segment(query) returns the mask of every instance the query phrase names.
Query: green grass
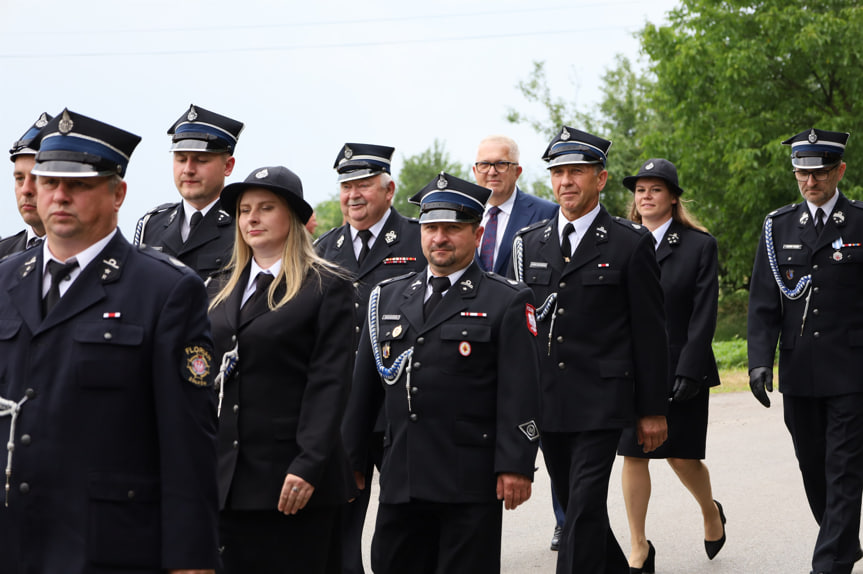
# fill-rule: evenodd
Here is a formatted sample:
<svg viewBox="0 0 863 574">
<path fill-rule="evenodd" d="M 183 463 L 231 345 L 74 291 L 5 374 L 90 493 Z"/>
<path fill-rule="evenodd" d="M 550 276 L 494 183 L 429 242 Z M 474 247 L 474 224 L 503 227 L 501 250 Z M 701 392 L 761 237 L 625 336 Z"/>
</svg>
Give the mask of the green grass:
<svg viewBox="0 0 863 574">
<path fill-rule="evenodd" d="M 721 385 L 713 388 L 712 393 L 749 391 L 747 367 L 746 328 L 748 301 L 748 291 L 742 290 L 733 292 L 721 294 L 718 307 L 717 326 L 713 343 L 714 352 L 720 372 Z"/>
</svg>

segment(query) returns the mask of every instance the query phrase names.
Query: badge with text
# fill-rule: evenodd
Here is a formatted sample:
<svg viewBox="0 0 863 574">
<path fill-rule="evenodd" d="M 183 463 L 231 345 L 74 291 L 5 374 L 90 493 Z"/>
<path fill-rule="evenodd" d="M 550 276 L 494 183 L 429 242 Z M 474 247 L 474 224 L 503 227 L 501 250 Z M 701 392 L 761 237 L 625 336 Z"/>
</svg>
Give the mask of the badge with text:
<svg viewBox="0 0 863 574">
<path fill-rule="evenodd" d="M 210 373 L 212 360 L 210 352 L 206 349 L 200 346 L 189 346 L 184 349 L 185 362 L 184 373 L 184 378 L 189 382 L 197 386 L 208 386 L 209 381 L 206 379 Z"/>
</svg>

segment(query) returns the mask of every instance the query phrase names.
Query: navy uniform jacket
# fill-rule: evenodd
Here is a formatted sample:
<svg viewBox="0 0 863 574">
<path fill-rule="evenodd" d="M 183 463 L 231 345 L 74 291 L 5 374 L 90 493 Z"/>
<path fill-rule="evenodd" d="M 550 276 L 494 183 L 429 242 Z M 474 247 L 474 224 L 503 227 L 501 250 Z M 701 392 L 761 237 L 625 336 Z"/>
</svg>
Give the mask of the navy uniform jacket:
<svg viewBox="0 0 863 574">
<path fill-rule="evenodd" d="M 142 217 L 137 224 L 136 233 L 136 243 L 154 248 L 178 259 L 197 272 L 202 279 L 206 279 L 217 272 L 229 262 L 232 254 L 235 234 L 233 218 L 221 209 L 220 199 L 211 208 L 185 242 L 182 241 L 180 230 L 183 217 L 183 203 L 161 205 Z"/>
<path fill-rule="evenodd" d="M 237 286 L 228 298 L 210 312 L 218 360 L 239 341 L 237 368 L 226 383 L 219 428 L 219 485 L 220 507 L 224 508 L 230 490 L 230 508 L 241 510 L 270 510 L 276 508 L 285 477 L 289 472 L 299 476 L 316 487 L 308 505 L 315 506 L 347 502 L 354 484 L 341 441 L 339 429 L 350 386 L 351 363 L 354 349 L 351 339 L 352 286 L 348 280 L 328 273 L 307 276 L 299 293 L 281 308 L 271 312 L 263 298 L 244 322 L 239 322 L 240 302 L 248 281 L 248 265 Z M 283 286 L 275 293 L 278 299 L 284 292 Z"/>
<path fill-rule="evenodd" d="M 386 426 L 380 483 L 382 503 L 406 503 L 413 499 L 449 503 L 486 503 L 495 501 L 497 474 L 507 472 L 533 477 L 538 435 L 536 422 L 538 411 L 538 370 L 532 322 L 532 297 L 528 288 L 481 270 L 474 261 L 455 285 L 451 286 L 428 320 L 424 321 L 425 270 L 383 283 L 380 291 L 377 337 L 372 338 L 368 324 L 364 327 L 356 362 L 353 387 L 344 424 L 346 446 L 355 471 L 363 471 L 369 434 L 380 406 L 384 403 Z M 388 367 L 408 348 L 413 347 L 410 373 L 404 372 L 392 386 L 381 381 L 373 355 L 372 339 L 382 354 L 383 364 Z"/>
<path fill-rule="evenodd" d="M 517 231 L 536 222 L 554 217 L 557 212 L 558 205 L 552 202 L 524 192 L 520 189 L 516 189 L 516 196 L 506 229 L 502 238 L 497 257 L 494 264 L 494 272 L 503 275 L 512 274 L 512 244 Z"/>
<path fill-rule="evenodd" d="M 27 235 L 27 231 L 26 229 L 12 236 L 4 238 L 0 242 L 0 259 L 9 255 L 23 251 L 26 249 Z"/>
<path fill-rule="evenodd" d="M 158 573 L 177 568 L 213 568 L 217 565 L 216 416 L 212 382 L 214 368 L 204 285 L 190 270 L 176 266 L 160 254 L 132 247 L 118 232 L 96 259 L 87 266 L 44 320 L 41 316 L 42 249 L 23 252 L 0 262 L 0 395 L 17 403 L 26 396 L 16 423 L 14 456 L 8 507 L 0 505 L 0 571 L 4 574 L 92 574 L 110 572 Z M 10 416 L 0 417 L 0 435 L 5 443 L 10 432 Z"/>
<path fill-rule="evenodd" d="M 518 233 L 514 250 L 515 260 L 519 241 L 523 242 L 523 279 L 534 291 L 538 309 L 552 293 L 558 293 L 556 303 L 539 323 L 539 348 L 542 379 L 542 404 L 541 427 L 542 431 L 561 432 L 624 428 L 632 425 L 637 417 L 666 414 L 668 391 L 667 349 L 663 296 L 655 254 L 653 236 L 642 227 L 620 218 L 612 217 L 602 206 L 586 235 L 580 242 L 569 264 L 565 264 L 561 252 L 556 216 L 549 222 L 536 224 Z"/>
<path fill-rule="evenodd" d="M 354 278 L 355 293 L 354 298 L 354 342 L 356 347 L 365 320 L 368 301 L 372 288 L 380 281 L 423 269 L 427 262 L 422 253 L 419 224 L 417 220 L 400 215 L 394 208 L 390 208 L 390 214 L 379 236 L 364 261 L 362 267 L 358 265 L 354 252 L 349 224 L 345 224 L 322 235 L 315 243 L 317 253 L 322 257 L 338 265 L 349 272 Z"/>
<path fill-rule="evenodd" d="M 832 396 L 863 391 L 863 299 L 860 295 L 863 273 L 863 203 L 849 200 L 841 194 L 819 238 L 805 202 L 782 207 L 767 216 L 772 222 L 773 247 L 782 284 L 792 290 L 803 276 L 811 275 L 811 291 L 792 301 L 780 293 L 768 260 L 768 243 L 763 233 L 758 247 L 750 287 L 748 322 L 748 351 L 750 368 L 773 365 L 777 339 L 779 343 L 779 390 L 793 396 Z"/>
<path fill-rule="evenodd" d="M 719 374 L 712 347 L 712 340 L 715 331 L 718 299 L 717 250 L 716 240 L 709 234 L 673 221 L 655 253 L 661 270 L 661 283 L 664 295 L 669 349 L 669 377 L 672 382 L 675 376 L 684 376 L 708 386 L 720 385 Z"/>
</svg>

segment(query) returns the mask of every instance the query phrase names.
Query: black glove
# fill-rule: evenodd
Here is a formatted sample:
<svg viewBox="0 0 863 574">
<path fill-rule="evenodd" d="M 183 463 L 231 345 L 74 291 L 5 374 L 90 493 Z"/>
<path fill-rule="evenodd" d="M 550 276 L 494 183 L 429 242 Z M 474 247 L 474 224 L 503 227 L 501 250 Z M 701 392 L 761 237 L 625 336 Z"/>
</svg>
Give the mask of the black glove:
<svg viewBox="0 0 863 574">
<path fill-rule="evenodd" d="M 770 400 L 766 392 L 773 392 L 772 378 L 773 378 L 772 368 L 768 367 L 755 367 L 749 372 L 750 380 L 750 387 L 753 394 L 765 407 L 770 407 Z"/>
<path fill-rule="evenodd" d="M 696 380 L 683 376 L 676 376 L 673 384 L 671 400 L 675 402 L 681 402 L 689 400 L 695 397 L 702 390 L 702 385 Z"/>
</svg>

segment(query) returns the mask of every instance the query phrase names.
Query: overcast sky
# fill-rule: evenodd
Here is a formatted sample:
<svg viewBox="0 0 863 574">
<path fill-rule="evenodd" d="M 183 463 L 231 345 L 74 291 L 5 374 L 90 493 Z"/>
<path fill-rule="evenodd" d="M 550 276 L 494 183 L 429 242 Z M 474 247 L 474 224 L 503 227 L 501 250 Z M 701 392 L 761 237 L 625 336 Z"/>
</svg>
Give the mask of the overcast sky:
<svg viewBox="0 0 863 574">
<path fill-rule="evenodd" d="M 120 213 L 120 228 L 130 240 L 138 217 L 155 205 L 179 199 L 171 174 L 170 139 L 165 130 L 193 103 L 246 123 L 236 150 L 236 168 L 229 181 L 241 181 L 258 166 L 284 164 L 303 179 L 306 199 L 313 205 L 333 196 L 337 189 L 333 161 L 345 141 L 395 146 L 393 169 L 396 175 L 404 158 L 425 151 L 437 138 L 444 142 L 451 158 L 466 165 L 472 163 L 478 141 L 490 133 L 505 133 L 519 141 L 526 172 L 537 178 L 545 172 L 540 158 L 547 142 L 528 127 L 509 124 L 505 115 L 510 106 L 540 117 L 543 110 L 529 106 L 515 85 L 531 73 L 533 61 L 545 61 L 553 90 L 587 110 L 599 100 L 598 84 L 618 52 L 636 60 L 640 50 L 633 36 L 648 21 L 661 24 L 677 0 L 573 0 L 440 0 L 433 2 L 378 1 L 194 0 L 0 0 L 0 141 L 6 150 L 44 110 L 54 115 L 65 107 L 140 135 L 143 139 L 132 157 L 126 178 L 130 190 Z M 0 195 L 0 236 L 12 235 L 23 227 L 14 204 L 10 161 L 5 196 Z"/>
</svg>

